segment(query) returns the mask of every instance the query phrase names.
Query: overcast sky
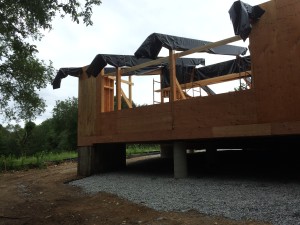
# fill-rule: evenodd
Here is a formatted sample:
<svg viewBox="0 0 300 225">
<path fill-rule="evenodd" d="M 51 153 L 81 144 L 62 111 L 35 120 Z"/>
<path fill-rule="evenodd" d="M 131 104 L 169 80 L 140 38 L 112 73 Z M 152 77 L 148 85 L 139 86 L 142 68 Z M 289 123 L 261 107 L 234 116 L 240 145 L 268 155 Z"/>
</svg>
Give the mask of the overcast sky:
<svg viewBox="0 0 300 225">
<path fill-rule="evenodd" d="M 57 18 L 53 23 L 53 28 L 50 32 L 45 32 L 45 37 L 37 45 L 39 52 L 38 56 L 45 61 L 51 60 L 56 69 L 63 67 L 81 67 L 89 64 L 97 54 L 121 54 L 132 55 L 147 37 L 154 32 L 209 41 L 216 41 L 234 36 L 233 28 L 228 11 L 235 0 L 183 0 L 185 1 L 173 0 L 102 0 L 102 5 L 93 8 L 93 26 L 86 27 L 86 25 L 73 23 L 69 18 Z M 63 100 L 69 97 L 78 96 L 78 79 L 70 76 L 62 80 L 60 89 L 53 90 L 50 84 L 46 89 L 42 90 L 40 94 L 46 99 L 47 105 L 47 111 L 35 121 L 38 124 L 52 115 L 52 110 L 57 100 Z M 141 78 L 133 77 L 134 84 L 133 97 L 134 102 L 141 104 L 152 102 L 152 78 Z M 202 54 L 199 56 L 204 57 L 207 65 L 231 59 L 233 57 L 227 57 L 214 55 Z M 256 5 L 267 1 L 263 0 L 249 0 L 245 2 L 251 5 Z M 248 42 L 233 42 L 233 44 L 248 47 Z M 163 51 L 162 56 L 166 56 Z"/>
</svg>

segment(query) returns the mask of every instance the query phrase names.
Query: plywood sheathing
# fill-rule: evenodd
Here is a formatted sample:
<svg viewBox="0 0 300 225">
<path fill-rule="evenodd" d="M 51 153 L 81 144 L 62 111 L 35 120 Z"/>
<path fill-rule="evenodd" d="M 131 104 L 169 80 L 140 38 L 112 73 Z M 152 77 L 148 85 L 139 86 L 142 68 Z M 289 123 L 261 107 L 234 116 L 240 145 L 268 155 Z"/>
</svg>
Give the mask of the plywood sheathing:
<svg viewBox="0 0 300 225">
<path fill-rule="evenodd" d="M 300 90 L 299 86 L 300 80 L 300 29 L 299 25 L 300 19 L 300 4 L 298 0 L 273 0 L 262 5 L 266 12 L 258 23 L 254 27 L 250 36 L 250 46 L 252 66 L 252 71 L 254 75 L 253 80 L 256 92 L 258 123 L 281 122 L 300 120 Z"/>
</svg>

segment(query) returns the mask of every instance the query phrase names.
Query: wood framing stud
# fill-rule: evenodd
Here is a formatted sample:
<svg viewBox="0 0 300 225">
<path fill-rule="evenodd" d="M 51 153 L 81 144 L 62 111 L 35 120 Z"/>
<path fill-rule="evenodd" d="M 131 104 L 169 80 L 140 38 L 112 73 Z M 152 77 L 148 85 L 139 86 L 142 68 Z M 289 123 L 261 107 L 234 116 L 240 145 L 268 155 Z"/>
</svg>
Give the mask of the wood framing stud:
<svg viewBox="0 0 300 225">
<path fill-rule="evenodd" d="M 116 69 L 117 74 L 116 79 L 116 89 L 117 105 L 117 110 L 121 110 L 121 71 L 119 67 L 117 68 Z"/>
<path fill-rule="evenodd" d="M 170 102 L 172 102 L 176 100 L 177 99 L 176 92 L 176 79 L 177 81 L 176 74 L 176 60 L 174 56 L 174 50 L 169 50 L 169 59 L 170 59 L 169 63 L 169 67 L 170 75 L 169 73 L 170 81 L 170 92 L 171 90 L 170 97 Z"/>
</svg>

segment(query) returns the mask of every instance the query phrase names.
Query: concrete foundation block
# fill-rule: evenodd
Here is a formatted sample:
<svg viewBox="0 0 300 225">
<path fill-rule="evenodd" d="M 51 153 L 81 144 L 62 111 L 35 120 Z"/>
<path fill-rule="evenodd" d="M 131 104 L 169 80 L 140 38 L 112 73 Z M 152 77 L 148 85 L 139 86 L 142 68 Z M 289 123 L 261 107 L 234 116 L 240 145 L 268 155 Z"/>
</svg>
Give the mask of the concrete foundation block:
<svg viewBox="0 0 300 225">
<path fill-rule="evenodd" d="M 187 168 L 187 157 L 186 148 L 186 144 L 182 142 L 175 142 L 173 147 L 174 165 L 174 178 L 183 178 L 187 177 L 188 173 Z"/>
</svg>

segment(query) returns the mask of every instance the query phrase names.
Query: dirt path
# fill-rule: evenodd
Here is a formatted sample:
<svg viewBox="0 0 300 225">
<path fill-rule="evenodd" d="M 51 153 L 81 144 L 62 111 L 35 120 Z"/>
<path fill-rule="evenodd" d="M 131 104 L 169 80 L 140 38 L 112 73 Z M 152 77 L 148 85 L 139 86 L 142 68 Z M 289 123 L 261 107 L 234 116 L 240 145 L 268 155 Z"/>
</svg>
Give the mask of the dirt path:
<svg viewBox="0 0 300 225">
<path fill-rule="evenodd" d="M 177 225 L 181 224 L 200 225 L 215 225 L 219 224 L 226 225 L 238 225 L 242 224 L 246 225 L 260 225 L 265 224 L 251 221 L 234 221 L 223 218 L 211 217 L 194 212 L 179 213 L 175 212 L 159 212 L 130 202 L 107 193 L 100 193 L 96 195 L 86 195 L 77 188 L 70 186 L 64 183 L 76 178 L 76 163 L 72 162 L 67 162 L 56 166 L 50 166 L 46 169 L 37 169 L 25 171 L 4 173 L 0 174 L 0 224 L 10 225 L 21 224 L 39 225 L 62 224 L 104 224 L 108 225 L 127 224 L 136 225 L 140 224 L 155 225 Z"/>
</svg>

